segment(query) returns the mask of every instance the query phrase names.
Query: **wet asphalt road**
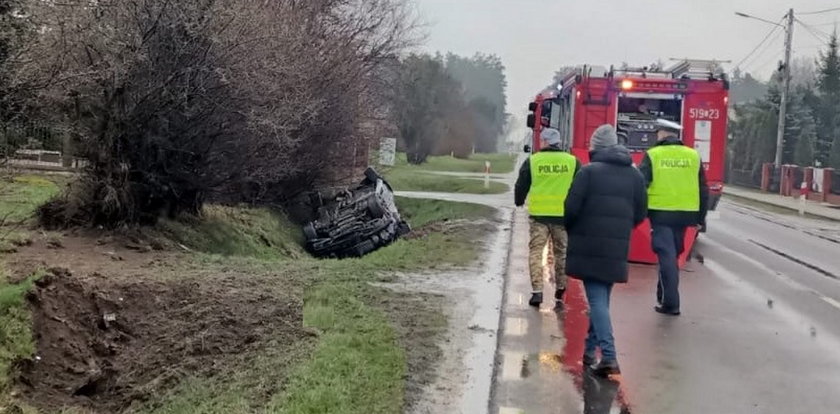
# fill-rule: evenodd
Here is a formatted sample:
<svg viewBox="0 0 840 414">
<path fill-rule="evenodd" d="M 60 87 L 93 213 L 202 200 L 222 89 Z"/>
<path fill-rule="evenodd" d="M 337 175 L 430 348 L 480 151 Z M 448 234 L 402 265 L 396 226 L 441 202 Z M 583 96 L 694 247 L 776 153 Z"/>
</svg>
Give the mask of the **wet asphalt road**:
<svg viewBox="0 0 840 414">
<path fill-rule="evenodd" d="M 491 413 L 653 413 L 840 413 L 840 224 L 770 213 L 725 201 L 719 208 L 719 217 L 711 218 L 708 233 L 702 235 L 696 249 L 704 258 L 704 264 L 691 262 L 680 280 L 684 315 L 674 318 L 653 313 L 656 267 L 633 264 L 629 284 L 619 285 L 613 294 L 612 315 L 623 374 L 619 384 L 594 378 L 582 369 L 579 360 L 587 325 L 586 306 L 579 283 L 571 284 L 565 311 L 556 315 L 551 309 L 553 301 L 548 299 L 539 312 L 526 306 L 529 290 L 526 259 L 527 221 L 524 211 L 518 211 L 514 221 L 508 279 Z"/>
</svg>

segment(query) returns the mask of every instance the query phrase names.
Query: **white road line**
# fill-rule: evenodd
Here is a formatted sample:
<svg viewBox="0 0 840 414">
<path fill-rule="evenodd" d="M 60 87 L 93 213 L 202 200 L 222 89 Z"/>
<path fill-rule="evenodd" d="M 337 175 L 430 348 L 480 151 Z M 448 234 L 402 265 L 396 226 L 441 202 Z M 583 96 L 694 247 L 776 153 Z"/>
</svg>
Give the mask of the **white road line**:
<svg viewBox="0 0 840 414">
<path fill-rule="evenodd" d="M 506 319 L 504 331 L 505 336 L 523 336 L 527 333 L 528 327 L 528 322 L 525 318 L 508 317 Z"/>
<path fill-rule="evenodd" d="M 505 381 L 509 381 L 520 380 L 522 377 L 522 368 L 523 362 L 527 357 L 525 353 L 505 351 L 502 352 L 503 360 L 501 378 Z"/>
<path fill-rule="evenodd" d="M 780 272 L 769 267 L 763 263 L 744 254 L 727 247 L 707 237 L 703 239 L 703 243 L 723 250 L 730 254 L 736 256 L 740 259 L 748 262 L 752 265 L 757 267 L 769 274 L 774 276 L 787 285 L 792 288 L 803 291 L 810 291 L 818 295 L 822 295 L 815 291 L 805 286 Z"/>
<path fill-rule="evenodd" d="M 824 346 L 833 350 L 840 349 L 840 338 L 820 324 L 812 321 L 809 317 L 783 301 L 775 300 L 773 304 L 774 313 L 791 325 L 804 329 L 809 329 L 813 332 L 821 332 L 817 340 Z M 740 289 L 744 293 L 750 296 L 756 301 L 763 301 L 773 296 L 761 287 L 753 284 L 739 276 L 712 260 L 707 259 L 705 265 L 713 274 L 736 289 Z M 811 289 L 805 289 L 815 294 L 825 301 L 832 300 Z"/>
<path fill-rule="evenodd" d="M 789 286 L 795 289 L 813 294 L 826 303 L 840 311 L 840 302 L 798 282 L 778 271 L 770 268 L 764 264 L 744 254 L 728 248 L 718 242 L 705 238 L 704 243 L 708 244 L 727 251 L 743 260 L 747 261 L 753 265 L 760 268 L 769 274 L 773 275 L 780 280 Z"/>
<path fill-rule="evenodd" d="M 840 310 L 840 302 L 832 298 L 820 295 L 819 295 L 822 300 L 831 305 L 839 310 Z"/>
</svg>

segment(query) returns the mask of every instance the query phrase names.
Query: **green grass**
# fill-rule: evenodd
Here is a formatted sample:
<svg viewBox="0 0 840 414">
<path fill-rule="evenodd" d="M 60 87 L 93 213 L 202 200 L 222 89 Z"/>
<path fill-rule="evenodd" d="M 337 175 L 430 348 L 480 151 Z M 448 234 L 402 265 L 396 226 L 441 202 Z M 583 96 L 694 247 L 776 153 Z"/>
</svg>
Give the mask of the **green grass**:
<svg viewBox="0 0 840 414">
<path fill-rule="evenodd" d="M 505 184 L 494 181 L 490 181 L 488 187 L 485 187 L 484 180 L 478 179 L 470 179 L 422 172 L 411 169 L 397 167 L 385 173 L 385 178 L 395 191 L 412 191 L 435 192 L 463 193 L 478 194 L 499 194 L 509 192 L 509 187 Z"/>
<path fill-rule="evenodd" d="M 350 414 L 402 412 L 405 403 L 409 348 L 418 346 L 402 336 L 410 330 L 398 325 L 400 319 L 381 305 L 386 296 L 391 309 L 400 309 L 401 296 L 371 286 L 371 282 L 388 281 L 397 272 L 466 265 L 478 258 L 481 246 L 473 240 L 481 239 L 478 229 L 430 233 L 418 238 L 402 240 L 359 259 L 337 260 L 316 260 L 303 253 L 300 229 L 280 214 L 259 208 L 207 206 L 202 217 L 161 222 L 156 230 L 174 242 L 185 245 L 195 252 L 189 266 L 231 266 L 245 274 L 260 275 L 267 267 L 287 278 L 302 280 L 307 287 L 304 293 L 303 325 L 318 332 L 318 336 L 292 343 L 277 340 L 255 354 L 239 357 L 237 371 L 207 378 L 188 377 L 164 393 L 128 409 L 132 412 L 163 414 L 281 413 L 285 414 L 324 413 Z M 33 354 L 35 348 L 30 330 L 31 320 L 24 297 L 34 281 L 34 277 L 17 285 L 0 281 L 0 372 L 8 373 L 13 361 Z M 414 228 L 455 220 L 475 221 L 494 216 L 491 208 L 468 204 L 398 198 L 397 202 L 404 216 Z M 56 193 L 58 186 L 38 177 L 9 180 L 0 189 L 0 206 L 20 220 L 26 220 L 38 205 Z M 0 409 L 6 401 L 9 375 L 0 375 Z M 285 289 L 282 281 L 264 280 L 265 289 Z M 429 329 L 445 329 L 445 323 L 439 321 Z M 429 311 L 429 318 L 442 317 Z M 27 195 L 34 200 L 24 202 Z"/>
<path fill-rule="evenodd" d="M 283 274 L 295 274 L 309 281 L 304 296 L 303 325 L 320 333 L 315 341 L 302 350 L 265 351 L 257 360 L 242 364 L 244 369 L 235 376 L 213 379 L 190 378 L 184 381 L 170 393 L 148 404 L 138 412 L 161 414 L 203 413 L 208 414 L 264 412 L 285 414 L 324 413 L 351 414 L 401 412 L 405 402 L 405 379 L 408 374 L 407 347 L 415 346 L 409 338 L 401 341 L 400 333 L 407 330 L 394 324 L 394 318 L 380 305 L 386 292 L 376 291 L 369 283 L 387 280 L 397 271 L 413 271 L 444 266 L 467 265 L 478 257 L 480 247 L 468 231 L 451 234 L 433 233 L 421 238 L 399 241 L 362 258 L 342 260 L 318 260 L 300 254 L 298 229 L 280 216 L 261 209 L 210 207 L 201 220 L 169 222 L 164 225 L 167 233 L 180 234 L 179 241 L 198 251 L 211 254 L 205 260 L 221 260 L 247 272 L 250 266 L 266 266 L 282 269 Z M 489 218 L 495 213 L 492 208 L 469 204 L 398 198 L 397 203 L 403 215 L 415 229 L 436 222 Z M 400 295 L 394 295 L 393 301 L 400 302 Z M 446 325 L 442 322 L 437 325 L 442 331 Z M 441 317 L 430 312 L 429 318 Z"/>
<path fill-rule="evenodd" d="M 25 176 L 7 177 L 0 179 L 0 218 L 5 218 L 6 222 L 21 222 L 31 218 L 38 206 L 47 201 L 58 193 L 60 189 L 58 183 L 62 182 L 60 178 L 31 175 L 23 175 Z"/>
<path fill-rule="evenodd" d="M 31 330 L 31 316 L 26 307 L 25 294 L 32 288 L 34 281 L 42 275 L 36 274 L 19 283 L 9 283 L 5 275 L 0 276 L 0 408 L 2 406 L 10 384 L 10 377 L 13 364 L 18 359 L 29 357 L 36 351 Z"/>
<path fill-rule="evenodd" d="M 199 252 L 226 256 L 241 256 L 268 259 L 280 257 L 302 257 L 303 236 L 299 228 L 293 224 L 283 215 L 269 210 L 243 207 L 206 206 L 203 211 L 203 217 L 199 218 L 186 216 L 178 220 L 166 220 L 159 223 L 158 228 L 171 239 Z"/>
<path fill-rule="evenodd" d="M 397 413 L 402 411 L 406 365 L 405 351 L 398 345 L 396 332 L 382 312 L 372 307 L 362 299 L 364 286 L 357 283 L 327 283 L 319 286 L 307 294 L 304 323 L 323 332 L 314 356 L 296 372 L 286 393 L 277 397 L 269 406 L 269 412 L 287 414 L 320 413 L 351 414 L 384 413 Z"/>
<path fill-rule="evenodd" d="M 442 266 L 465 265 L 475 260 L 480 252 L 478 244 L 472 242 L 473 236 L 466 231 L 453 235 L 434 233 L 424 238 L 400 241 L 359 259 L 321 261 L 323 265 L 317 277 L 321 281 L 306 294 L 303 323 L 322 332 L 321 339 L 312 359 L 300 368 L 290 384 L 286 394 L 275 400 L 270 411 L 287 414 L 318 413 L 360 414 L 367 413 L 394 413 L 402 411 L 405 396 L 404 381 L 407 371 L 405 350 L 398 342 L 397 333 L 382 310 L 374 304 L 374 300 L 364 298 L 371 292 L 370 282 L 386 280 L 393 271 L 411 271 Z M 402 213 L 414 227 L 437 221 L 460 219 L 482 219 L 491 217 L 494 211 L 490 208 L 468 204 L 398 198 L 398 204 Z"/>
<path fill-rule="evenodd" d="M 516 155 L 502 154 L 474 154 L 468 159 L 460 159 L 449 156 L 434 156 L 428 157 L 427 162 L 416 166 L 407 164 L 406 153 L 398 153 L 397 158 L 396 167 L 409 167 L 416 170 L 456 172 L 481 173 L 485 172 L 485 161 L 491 161 L 491 173 L 496 174 L 502 174 L 512 172 L 515 166 L 516 159 Z"/>
<path fill-rule="evenodd" d="M 414 228 L 418 228 L 433 222 L 490 217 L 494 214 L 494 209 L 490 207 L 482 205 L 467 203 L 456 203 L 444 201 L 419 199 L 400 197 L 396 197 L 396 203 L 403 219 L 404 219 Z"/>
</svg>

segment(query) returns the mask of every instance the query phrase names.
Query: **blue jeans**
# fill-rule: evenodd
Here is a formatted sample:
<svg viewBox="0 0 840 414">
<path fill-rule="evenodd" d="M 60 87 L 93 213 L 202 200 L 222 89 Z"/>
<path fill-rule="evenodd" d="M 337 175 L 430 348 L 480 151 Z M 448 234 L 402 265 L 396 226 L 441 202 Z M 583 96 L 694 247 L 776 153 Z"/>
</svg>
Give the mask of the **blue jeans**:
<svg viewBox="0 0 840 414">
<path fill-rule="evenodd" d="M 600 346 L 601 352 L 602 360 L 609 361 L 614 361 L 617 359 L 611 322 L 609 311 L 611 291 L 614 284 L 595 281 L 584 281 L 585 292 L 589 303 L 589 315 L 590 321 L 589 330 L 585 345 L 585 354 L 591 356 L 595 356 L 596 348 Z"/>
<path fill-rule="evenodd" d="M 680 310 L 679 283 L 679 268 L 678 259 L 684 249 L 684 243 L 686 228 L 663 225 L 652 225 L 652 249 L 658 255 L 659 269 L 659 278 L 657 288 L 657 302 L 663 307 L 669 310 Z"/>
</svg>

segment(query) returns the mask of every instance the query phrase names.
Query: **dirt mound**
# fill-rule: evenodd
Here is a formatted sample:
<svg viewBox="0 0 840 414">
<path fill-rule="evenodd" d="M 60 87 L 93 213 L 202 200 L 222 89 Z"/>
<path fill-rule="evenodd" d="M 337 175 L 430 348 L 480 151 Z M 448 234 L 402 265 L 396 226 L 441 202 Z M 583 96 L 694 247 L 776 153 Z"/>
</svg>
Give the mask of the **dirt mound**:
<svg viewBox="0 0 840 414">
<path fill-rule="evenodd" d="M 185 375 L 210 375 L 227 373 L 236 364 L 246 363 L 248 354 L 263 347 L 269 339 L 279 344 L 292 343 L 307 335 L 302 328 L 302 304 L 291 300 L 285 303 L 263 292 L 258 281 L 231 276 L 201 283 L 198 279 L 167 282 L 144 280 L 118 281 L 95 274 L 87 277 L 77 277 L 62 269 L 55 269 L 39 281 L 27 297 L 32 309 L 37 350 L 34 359 L 21 363 L 19 383 L 22 393 L 30 403 L 49 412 L 68 405 L 83 406 L 99 412 L 115 412 L 166 388 Z"/>
</svg>

